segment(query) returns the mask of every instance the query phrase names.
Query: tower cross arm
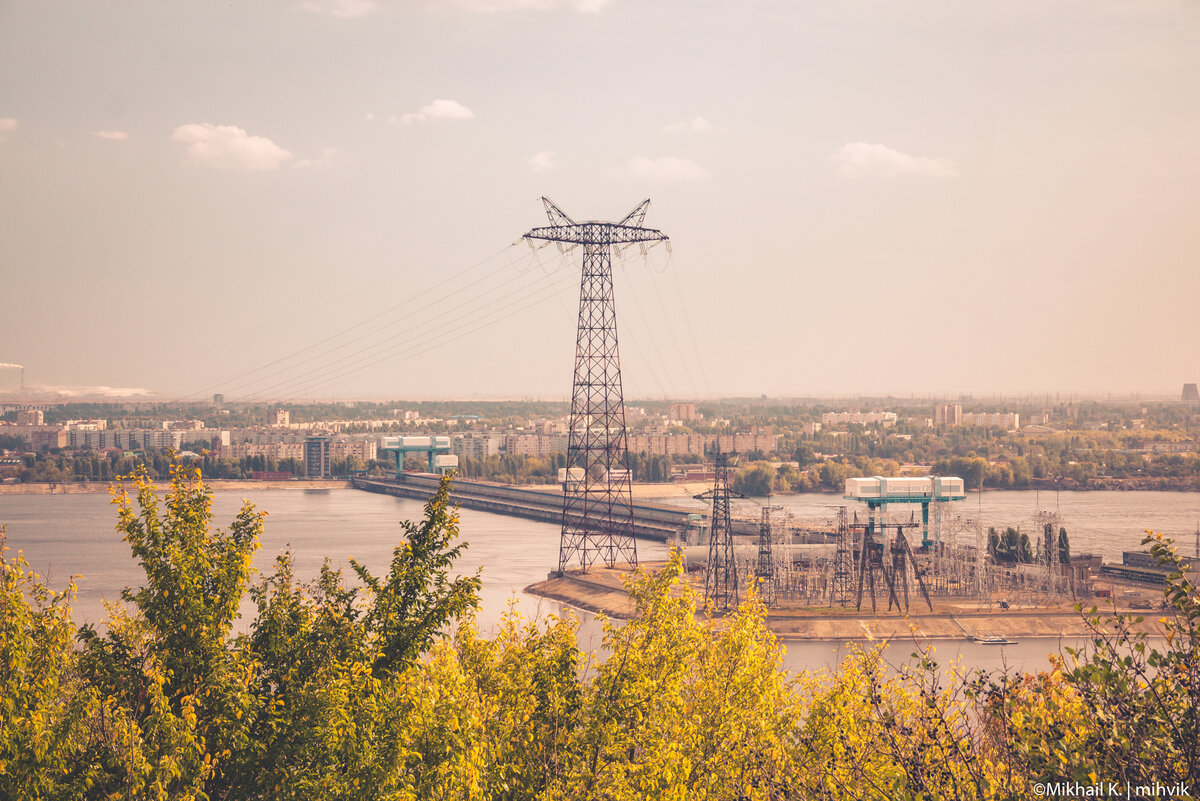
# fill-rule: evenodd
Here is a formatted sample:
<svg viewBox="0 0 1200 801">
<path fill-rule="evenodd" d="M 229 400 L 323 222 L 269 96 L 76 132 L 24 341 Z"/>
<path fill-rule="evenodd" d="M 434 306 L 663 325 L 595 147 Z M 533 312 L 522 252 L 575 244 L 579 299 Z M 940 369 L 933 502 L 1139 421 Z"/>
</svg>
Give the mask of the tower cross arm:
<svg viewBox="0 0 1200 801">
<path fill-rule="evenodd" d="M 660 230 L 608 222 L 586 222 L 567 225 L 557 225 L 535 228 L 524 234 L 522 238 L 566 243 L 606 245 L 666 241 L 670 238 Z"/>
<path fill-rule="evenodd" d="M 710 500 L 719 493 L 725 497 L 743 499 L 748 497 L 740 492 L 730 489 L 723 489 L 719 490 L 711 489 L 693 496 L 694 499 L 703 500 Z"/>
</svg>

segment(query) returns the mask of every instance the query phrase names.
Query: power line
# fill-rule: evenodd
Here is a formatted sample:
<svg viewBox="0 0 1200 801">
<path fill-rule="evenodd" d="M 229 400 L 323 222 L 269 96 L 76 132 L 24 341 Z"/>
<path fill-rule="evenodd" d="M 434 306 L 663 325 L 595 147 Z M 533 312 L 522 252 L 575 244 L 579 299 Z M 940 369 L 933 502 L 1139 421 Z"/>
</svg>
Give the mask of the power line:
<svg viewBox="0 0 1200 801">
<path fill-rule="evenodd" d="M 565 281 L 549 287 L 552 293 L 543 295 L 505 315 L 476 326 L 455 336 L 438 340 L 421 349 L 406 353 L 402 351 L 375 359 L 369 363 L 351 370 L 344 374 L 337 374 L 301 387 L 292 396 L 296 396 L 303 392 L 308 392 L 346 378 L 386 362 L 407 360 L 423 354 L 461 339 L 466 336 L 508 319 L 549 299 L 551 294 L 556 293 L 574 281 Z M 515 304 L 508 304 L 493 311 L 501 311 Z M 454 333 L 462 328 L 461 325 L 446 333 Z M 271 401 L 281 400 L 281 398 L 276 398 Z"/>
<path fill-rule="evenodd" d="M 522 301 L 525 297 L 519 297 L 511 303 L 495 307 L 483 313 L 483 318 L 476 314 L 463 314 L 451 319 L 423 321 L 360 353 L 356 358 L 319 365 L 299 375 L 284 379 L 247 395 L 242 400 L 253 401 L 272 392 L 294 394 L 297 389 L 332 378 L 348 375 L 349 368 L 364 365 L 363 370 L 381 364 L 422 345 L 426 339 L 455 331 L 475 320 L 482 319 Z M 501 297 L 510 296 L 529 287 L 517 287 L 517 289 Z"/>
<path fill-rule="evenodd" d="M 687 311 L 689 307 L 684 298 L 683 287 L 678 275 L 678 271 L 673 268 L 674 263 L 673 252 L 668 251 L 670 255 L 668 259 L 668 270 L 672 275 L 676 284 L 678 297 L 682 308 L 684 321 L 699 367 L 706 394 L 711 395 L 711 388 L 709 383 L 704 361 L 700 353 L 695 335 L 690 322 L 690 317 Z"/>
<path fill-rule="evenodd" d="M 473 316 L 470 305 L 479 300 L 484 300 L 493 305 L 497 297 L 491 296 L 491 290 L 486 290 L 468 301 L 461 309 L 468 310 L 452 319 L 422 321 L 384 339 L 359 353 L 357 358 L 349 362 L 341 361 L 320 365 L 300 375 L 285 379 L 249 394 L 248 399 L 263 395 L 277 388 L 286 388 L 328 374 L 331 370 L 337 372 L 347 367 L 367 361 L 382 353 L 391 352 L 410 342 L 416 337 L 428 336 L 440 329 L 459 321 Z M 510 292 L 498 296 L 499 300 L 508 297 L 530 287 L 517 284 Z M 388 343 L 398 342 L 389 348 Z"/>
<path fill-rule="evenodd" d="M 629 296 L 633 299 L 634 306 L 645 327 L 645 336 L 649 340 L 651 347 L 659 362 L 661 371 L 671 391 L 671 396 L 676 396 L 677 392 L 673 377 L 659 348 L 641 304 L 637 292 L 630 292 Z M 626 272 L 625 267 L 625 262 L 621 262 L 622 272 Z"/>
<path fill-rule="evenodd" d="M 260 370 L 268 368 L 311 350 L 416 301 L 430 292 L 460 278 L 500 255 L 516 244 L 514 243 L 474 263 L 463 270 L 404 300 L 374 315 L 318 341 L 308 346 L 226 380 L 180 397 L 170 402 L 171 404 L 178 403 L 194 396 L 204 394 L 214 389 L 220 388 L 230 382 L 239 380 Z"/>
<path fill-rule="evenodd" d="M 401 323 L 410 318 L 400 318 L 363 333 L 358 336 L 282 369 L 231 387 L 227 387 L 227 391 L 236 391 L 243 387 L 263 382 L 271 378 L 288 372 L 339 351 Z M 418 313 L 427 312 L 443 302 L 471 289 L 477 288 L 479 283 L 469 286 L 455 289 L 423 305 Z M 378 348 L 417 329 L 422 323 L 397 333 L 393 334 L 367 346 L 366 351 Z M 486 289 L 461 304 L 459 309 L 489 295 L 493 290 Z M 492 273 L 493 276 L 502 274 L 503 269 Z M 358 355 L 362 355 L 364 351 L 360 351 Z"/>
<path fill-rule="evenodd" d="M 679 358 L 679 362 L 684 372 L 693 395 L 697 392 L 697 386 L 694 380 L 686 357 L 677 337 L 676 328 L 670 316 L 654 275 L 654 270 L 648 266 L 648 253 L 645 257 L 647 264 L 647 272 L 664 321 L 669 332 L 672 343 Z"/>
<path fill-rule="evenodd" d="M 394 273 L 390 271 L 373 279 L 360 283 L 340 294 L 326 299 L 299 312 L 264 325 L 244 334 L 223 341 L 208 348 L 197 351 L 182 357 L 174 357 L 169 361 L 142 370 L 128 376 L 125 380 L 129 380 L 169 365 L 174 365 L 187 360 L 216 351 L 229 345 L 249 338 L 268 330 L 277 330 L 286 323 L 299 319 L 308 317 L 317 310 L 344 299 L 362 290 L 380 283 L 393 277 Z M 413 261 L 425 261 L 453 249 L 461 239 L 457 239 L 448 244 Z M 488 222 L 495 222 L 502 215 L 494 215 Z M 484 227 L 482 225 L 472 230 L 477 233 Z M 540 198 L 534 199 L 531 203 L 540 204 Z M 192 394 L 204 393 L 215 386 Z M 188 395 L 179 400 L 192 396 Z"/>
</svg>

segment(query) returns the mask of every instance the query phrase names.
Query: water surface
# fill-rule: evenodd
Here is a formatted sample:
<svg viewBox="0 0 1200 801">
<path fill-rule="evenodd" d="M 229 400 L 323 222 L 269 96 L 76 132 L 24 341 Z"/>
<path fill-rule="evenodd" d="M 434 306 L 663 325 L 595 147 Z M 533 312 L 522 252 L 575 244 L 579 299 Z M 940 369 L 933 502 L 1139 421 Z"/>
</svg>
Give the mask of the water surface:
<svg viewBox="0 0 1200 801">
<path fill-rule="evenodd" d="M 401 519 L 420 520 L 422 502 L 347 489 L 321 490 L 266 490 L 249 487 L 245 492 L 217 491 L 213 497 L 217 525 L 228 525 L 240 508 L 244 494 L 269 513 L 255 567 L 268 571 L 278 553 L 290 548 L 295 558 L 297 577 L 315 578 L 324 559 L 346 569 L 352 556 L 378 575 L 386 572 L 393 549 L 402 539 Z M 33 567 L 59 587 L 78 574 L 77 622 L 101 623 L 105 615 L 104 600 L 117 601 L 123 587 L 140 585 L 144 575 L 115 528 L 116 512 L 106 494 L 0 496 L 0 523 L 8 524 L 8 545 L 12 551 L 23 550 Z M 1160 492 L 988 492 L 953 506 L 955 514 L 973 518 L 981 515 L 985 526 L 1029 525 L 1037 507 L 1060 510 L 1075 552 L 1093 551 L 1118 562 L 1122 550 L 1139 548 L 1145 527 L 1181 535 L 1189 548 L 1200 503 L 1200 494 Z M 536 617 L 567 612 L 564 604 L 526 595 L 522 588 L 544 578 L 557 561 L 559 530 L 555 525 L 472 510 L 461 510 L 461 532 L 468 547 L 458 566 L 461 572 L 482 571 L 480 627 L 492 631 L 511 602 L 526 616 Z M 969 667 L 1035 669 L 1046 666 L 1046 654 L 1076 643 L 1054 639 L 1028 639 L 1011 646 L 985 646 L 961 640 L 935 643 L 940 663 L 960 658 Z M 795 669 L 833 666 L 846 654 L 846 646 L 825 642 L 788 641 L 786 666 Z M 807 494 L 774 497 L 800 519 L 816 522 L 831 521 L 842 499 L 829 495 Z M 594 650 L 600 646 L 600 627 L 591 614 L 576 611 L 581 620 L 581 646 Z M 639 555 L 648 561 L 666 558 L 665 545 L 643 541 L 638 541 Z M 913 649 L 913 642 L 896 641 L 887 649 L 890 661 L 904 661 Z M 243 629 L 254 608 L 248 601 L 243 604 Z M 742 501 L 738 510 L 753 515 L 754 501 Z"/>
</svg>

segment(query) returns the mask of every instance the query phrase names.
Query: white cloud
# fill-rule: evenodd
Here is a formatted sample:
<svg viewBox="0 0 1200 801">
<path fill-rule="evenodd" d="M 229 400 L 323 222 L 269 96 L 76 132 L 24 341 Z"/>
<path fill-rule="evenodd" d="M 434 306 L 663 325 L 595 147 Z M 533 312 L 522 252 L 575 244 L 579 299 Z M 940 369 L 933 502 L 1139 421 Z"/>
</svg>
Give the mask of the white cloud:
<svg viewBox="0 0 1200 801">
<path fill-rule="evenodd" d="M 672 157 L 662 157 L 655 159 L 639 156 L 628 160 L 623 168 L 615 172 L 620 180 L 656 183 L 699 182 L 708 179 L 708 173 L 699 165 L 688 159 Z"/>
<path fill-rule="evenodd" d="M 905 175 L 918 175 L 932 177 L 955 177 L 959 174 L 953 162 L 947 159 L 913 156 L 882 145 L 862 142 L 851 142 L 840 147 L 830 160 L 848 174 L 890 177 Z"/>
<path fill-rule="evenodd" d="M 447 7 L 465 12 L 487 14 L 511 11 L 568 9 L 583 13 L 598 13 L 608 5 L 611 0 L 440 0 L 425 0 L 421 4 L 432 10 Z M 394 0 L 390 3 L 373 0 L 304 0 L 299 7 L 309 12 L 339 18 L 350 18 L 361 17 L 381 12 L 385 6 L 417 5 L 419 0 Z"/>
<path fill-rule="evenodd" d="M 15 130 L 20 126 L 17 120 L 13 118 L 0 118 L 0 132 L 10 132 Z"/>
<path fill-rule="evenodd" d="M 540 172 L 552 169 L 556 166 L 556 155 L 554 151 L 541 151 L 530 157 L 529 161 L 532 171 L 536 172 Z"/>
<path fill-rule="evenodd" d="M 373 0 L 306 0 L 300 4 L 304 10 L 314 13 L 340 18 L 350 18 L 366 16 L 379 11 L 379 5 Z"/>
<path fill-rule="evenodd" d="M 454 100 L 437 99 L 422 107 L 418 112 L 407 113 L 399 117 L 399 124 L 422 123 L 431 120 L 444 120 L 467 119 L 473 118 L 474 114 L 471 110 Z M 397 121 L 395 115 L 388 119 L 393 123 Z"/>
<path fill-rule="evenodd" d="M 243 129 L 233 126 L 192 123 L 177 127 L 170 139 L 188 145 L 186 156 L 191 161 L 211 168 L 256 171 L 276 169 L 292 159 L 292 154 L 265 137 L 248 135 Z"/>
<path fill-rule="evenodd" d="M 337 148 L 327 147 L 322 150 L 321 156 L 314 158 L 306 158 L 295 161 L 291 166 L 296 169 L 313 168 L 323 168 L 332 166 L 334 159 L 341 151 Z"/>
<path fill-rule="evenodd" d="M 662 131 L 668 133 L 704 133 L 716 130 L 706 119 L 700 116 L 696 116 L 688 120 L 677 121 L 663 127 Z"/>
<path fill-rule="evenodd" d="M 124 131 L 114 130 L 98 130 L 92 132 L 92 135 L 103 139 L 115 141 L 126 141 L 129 137 L 129 133 Z"/>
</svg>

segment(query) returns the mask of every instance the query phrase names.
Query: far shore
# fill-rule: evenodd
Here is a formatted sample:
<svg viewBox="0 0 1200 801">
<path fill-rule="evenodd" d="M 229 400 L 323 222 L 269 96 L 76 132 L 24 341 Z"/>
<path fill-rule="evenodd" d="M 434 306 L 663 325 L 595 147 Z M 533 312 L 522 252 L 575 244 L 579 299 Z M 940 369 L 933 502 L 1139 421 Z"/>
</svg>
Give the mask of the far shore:
<svg viewBox="0 0 1200 801">
<path fill-rule="evenodd" d="M 297 480 L 270 481 L 247 479 L 240 480 L 226 479 L 212 479 L 204 482 L 208 488 L 215 491 L 304 490 L 342 489 L 349 488 L 349 482 L 342 479 Z M 110 486 L 108 482 L 78 482 L 32 483 L 0 484 L 0 495 L 47 495 L 108 493 Z M 157 491 L 166 491 L 170 486 L 169 482 L 162 481 L 155 484 Z"/>
</svg>

